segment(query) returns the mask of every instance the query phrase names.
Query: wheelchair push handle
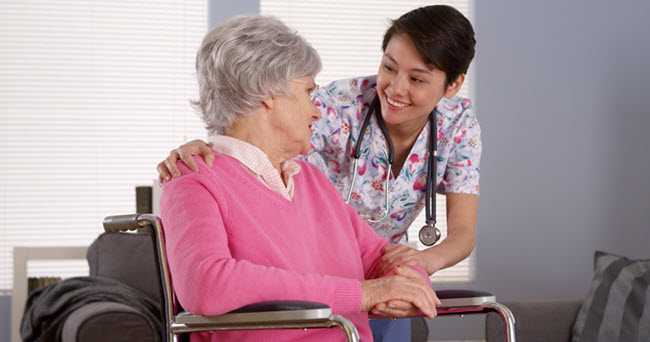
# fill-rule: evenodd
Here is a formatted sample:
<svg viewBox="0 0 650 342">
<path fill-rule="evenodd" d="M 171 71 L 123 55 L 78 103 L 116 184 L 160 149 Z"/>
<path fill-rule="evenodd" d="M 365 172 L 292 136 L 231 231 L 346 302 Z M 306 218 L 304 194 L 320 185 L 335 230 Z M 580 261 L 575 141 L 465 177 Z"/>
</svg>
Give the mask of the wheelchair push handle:
<svg viewBox="0 0 650 342">
<path fill-rule="evenodd" d="M 103 225 L 105 232 L 118 232 L 132 230 L 136 230 L 148 226 L 151 222 L 150 215 L 142 214 L 130 214 L 126 215 L 121 215 L 109 216 L 103 219 Z"/>
</svg>

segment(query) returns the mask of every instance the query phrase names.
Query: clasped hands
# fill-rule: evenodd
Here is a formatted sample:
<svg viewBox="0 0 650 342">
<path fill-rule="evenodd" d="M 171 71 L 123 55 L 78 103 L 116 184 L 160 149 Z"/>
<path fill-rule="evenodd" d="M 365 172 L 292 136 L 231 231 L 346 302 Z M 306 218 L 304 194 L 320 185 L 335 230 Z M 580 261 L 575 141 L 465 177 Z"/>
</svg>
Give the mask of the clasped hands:
<svg viewBox="0 0 650 342">
<path fill-rule="evenodd" d="M 426 269 L 423 264 L 423 260 L 417 260 L 423 256 L 421 252 L 402 245 L 394 245 L 386 248 L 377 270 L 377 274 L 384 275 L 380 278 L 362 281 L 363 299 L 363 310 L 378 315 L 395 318 L 410 317 L 416 315 L 420 312 L 429 318 L 435 317 L 437 313 L 436 306 L 440 305 L 440 301 L 430 286 L 428 280 L 425 276 L 409 266 L 420 266 Z"/>
</svg>

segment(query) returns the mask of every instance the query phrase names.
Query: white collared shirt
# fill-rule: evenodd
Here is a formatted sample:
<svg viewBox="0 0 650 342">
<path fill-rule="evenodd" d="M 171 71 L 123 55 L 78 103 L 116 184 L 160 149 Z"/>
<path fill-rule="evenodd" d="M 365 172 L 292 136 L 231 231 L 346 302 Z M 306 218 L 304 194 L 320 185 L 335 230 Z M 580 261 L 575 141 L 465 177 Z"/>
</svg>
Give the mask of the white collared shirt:
<svg viewBox="0 0 650 342">
<path fill-rule="evenodd" d="M 215 150 L 223 154 L 234 158 L 256 179 L 273 191 L 288 200 L 293 202 L 294 192 L 294 187 L 293 176 L 300 172 L 300 165 L 293 160 L 288 160 L 281 163 L 282 173 L 284 177 L 284 182 L 278 171 L 273 167 L 266 154 L 261 150 L 255 146 L 241 140 L 227 136 L 219 135 L 209 137 L 209 139 Z"/>
</svg>

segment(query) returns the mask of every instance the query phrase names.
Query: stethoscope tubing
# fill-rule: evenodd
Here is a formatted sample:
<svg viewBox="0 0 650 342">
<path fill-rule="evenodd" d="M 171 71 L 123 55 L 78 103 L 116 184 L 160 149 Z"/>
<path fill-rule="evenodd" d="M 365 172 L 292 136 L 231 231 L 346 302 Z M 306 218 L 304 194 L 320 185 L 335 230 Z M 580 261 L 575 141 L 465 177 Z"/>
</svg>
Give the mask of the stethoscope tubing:
<svg viewBox="0 0 650 342">
<path fill-rule="evenodd" d="M 437 138 L 436 111 L 434 109 L 429 116 L 429 125 L 430 131 L 428 145 L 429 154 L 428 159 L 425 199 L 425 208 L 426 224 L 420 231 L 419 236 L 422 243 L 428 246 L 433 245 L 440 237 L 440 231 L 435 227 L 436 223 L 436 208 L 435 187 L 437 175 Z M 384 188 L 385 200 L 384 213 L 382 217 L 376 220 L 372 217 L 366 218 L 366 221 L 373 223 L 381 222 L 388 216 L 389 208 L 389 180 L 394 159 L 394 149 L 392 141 L 381 116 L 381 108 L 379 107 L 379 98 L 376 94 L 360 129 L 358 138 L 355 145 L 353 173 L 349 191 L 346 199 L 346 203 L 350 202 L 351 197 L 358 170 L 358 161 L 361 155 L 361 145 L 371 118 L 374 114 L 388 146 L 388 165 Z"/>
<path fill-rule="evenodd" d="M 441 236 L 441 232 L 436 226 L 436 194 L 435 190 L 437 182 L 437 140 L 438 140 L 436 120 L 435 117 L 435 108 L 430 115 L 429 120 L 429 125 L 430 131 L 428 145 L 429 154 L 425 197 L 425 215 L 426 225 L 421 228 L 419 232 L 419 238 L 422 243 L 427 246 L 431 246 L 437 242 Z"/>
<path fill-rule="evenodd" d="M 432 221 L 434 226 L 436 222 L 436 197 L 435 189 L 437 181 L 437 127 L 435 117 L 435 108 L 429 118 L 429 127 L 430 131 L 428 145 L 429 154 L 428 157 L 428 164 L 426 190 L 425 213 L 427 226 Z"/>
</svg>

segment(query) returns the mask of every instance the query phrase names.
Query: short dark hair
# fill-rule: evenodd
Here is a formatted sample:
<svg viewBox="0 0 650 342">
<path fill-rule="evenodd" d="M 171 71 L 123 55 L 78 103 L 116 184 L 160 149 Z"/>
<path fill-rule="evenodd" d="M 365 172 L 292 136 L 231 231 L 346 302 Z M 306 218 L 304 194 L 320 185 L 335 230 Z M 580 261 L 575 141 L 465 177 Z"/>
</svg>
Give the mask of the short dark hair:
<svg viewBox="0 0 650 342">
<path fill-rule="evenodd" d="M 391 25 L 385 33 L 382 46 L 384 52 L 390 40 L 394 35 L 407 34 L 413 42 L 419 54 L 427 65 L 432 66 L 446 73 L 447 87 L 456 80 L 459 75 L 466 74 L 470 63 L 474 57 L 476 41 L 474 37 L 474 30 L 469 20 L 454 8 L 446 5 L 433 5 L 415 9 L 392 21 Z"/>
</svg>

